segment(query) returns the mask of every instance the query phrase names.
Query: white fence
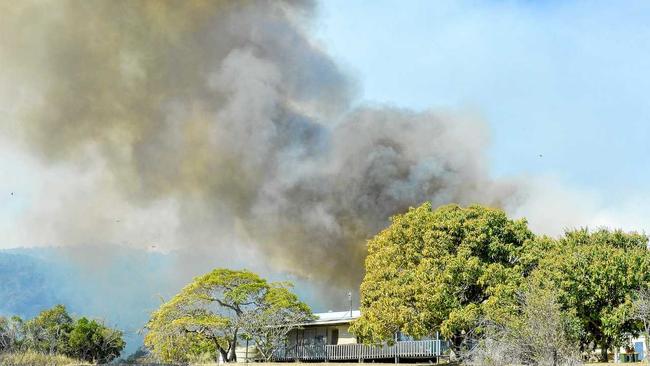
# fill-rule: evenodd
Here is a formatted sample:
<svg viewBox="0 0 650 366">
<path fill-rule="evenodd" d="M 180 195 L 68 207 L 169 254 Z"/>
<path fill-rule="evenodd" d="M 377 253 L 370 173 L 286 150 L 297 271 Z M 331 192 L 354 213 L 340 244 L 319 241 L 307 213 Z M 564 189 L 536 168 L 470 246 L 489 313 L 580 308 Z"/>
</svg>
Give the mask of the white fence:
<svg viewBox="0 0 650 366">
<path fill-rule="evenodd" d="M 422 340 L 420 341 L 399 341 L 392 345 L 386 345 L 380 346 L 376 345 L 356 344 L 334 345 L 306 345 L 290 347 L 276 352 L 274 358 L 278 361 L 307 360 L 309 361 L 324 360 L 361 360 L 382 359 L 399 357 L 404 358 L 432 358 L 441 356 L 447 347 L 446 342 L 439 340 Z"/>
</svg>

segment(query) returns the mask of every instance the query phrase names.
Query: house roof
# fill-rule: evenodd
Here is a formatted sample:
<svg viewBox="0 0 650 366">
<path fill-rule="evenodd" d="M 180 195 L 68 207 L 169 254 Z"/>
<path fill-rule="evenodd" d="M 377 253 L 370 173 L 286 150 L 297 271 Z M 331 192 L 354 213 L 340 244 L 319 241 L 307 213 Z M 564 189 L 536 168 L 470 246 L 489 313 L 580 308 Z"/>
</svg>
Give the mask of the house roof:
<svg viewBox="0 0 650 366">
<path fill-rule="evenodd" d="M 353 310 L 351 311 L 346 311 L 319 313 L 315 313 L 314 315 L 316 319 L 301 325 L 308 326 L 326 325 L 341 324 L 347 324 L 354 320 L 358 319 L 361 314 L 359 310 Z"/>
</svg>

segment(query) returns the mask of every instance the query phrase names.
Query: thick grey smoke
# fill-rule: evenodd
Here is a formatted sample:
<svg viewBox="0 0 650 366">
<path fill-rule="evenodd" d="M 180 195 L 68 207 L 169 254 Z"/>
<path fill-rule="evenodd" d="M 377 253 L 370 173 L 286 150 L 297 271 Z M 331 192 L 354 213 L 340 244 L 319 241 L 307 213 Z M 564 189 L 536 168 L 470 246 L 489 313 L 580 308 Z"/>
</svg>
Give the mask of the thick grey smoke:
<svg viewBox="0 0 650 366">
<path fill-rule="evenodd" d="M 74 193 L 57 207 L 55 216 L 63 218 L 49 240 L 63 244 L 73 232 L 77 242 L 103 242 L 112 239 L 105 212 L 156 216 L 165 209 L 165 221 L 141 220 L 142 232 L 174 222 L 173 246 L 226 257 L 233 251 L 250 249 L 280 269 L 347 287 L 360 279 L 365 240 L 387 224 L 389 216 L 428 199 L 437 204 L 453 202 L 503 205 L 516 195 L 516 186 L 490 179 L 484 159 L 487 141 L 484 124 L 470 116 L 431 112 L 418 113 L 385 106 L 355 107 L 355 86 L 331 58 L 312 42 L 308 35 L 314 4 L 296 1 L 66 1 L 0 2 L 0 64 L 3 82 L 12 81 L 22 102 L 13 109 L 13 124 L 9 129 L 21 147 L 51 166 L 74 166 L 79 172 L 96 172 L 97 179 L 65 182 Z M 82 204 L 74 200 L 79 183 L 84 185 Z M 96 212 L 96 202 L 101 202 L 102 213 Z"/>
</svg>

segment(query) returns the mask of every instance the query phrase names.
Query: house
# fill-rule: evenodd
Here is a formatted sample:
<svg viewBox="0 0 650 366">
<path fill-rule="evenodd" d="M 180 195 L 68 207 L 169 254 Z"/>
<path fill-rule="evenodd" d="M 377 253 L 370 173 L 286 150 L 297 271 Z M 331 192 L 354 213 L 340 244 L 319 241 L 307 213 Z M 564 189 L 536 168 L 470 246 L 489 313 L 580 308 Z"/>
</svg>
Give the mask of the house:
<svg viewBox="0 0 650 366">
<path fill-rule="evenodd" d="M 338 312 L 316 313 L 313 321 L 300 325 L 300 327 L 291 331 L 288 337 L 289 346 L 302 345 L 327 345 L 354 344 L 358 343 L 357 338 L 348 331 L 352 321 L 358 319 L 361 314 L 359 310 L 349 310 L 351 311 Z"/>
<path fill-rule="evenodd" d="M 348 331 L 352 322 L 361 316 L 360 310 L 348 310 L 350 311 L 337 312 L 317 313 L 314 320 L 300 325 L 289 333 L 286 345 L 283 349 L 276 351 L 275 361 L 343 361 L 384 360 L 399 361 L 399 359 L 420 360 L 437 360 L 448 347 L 446 342 L 437 338 L 421 340 L 414 340 L 396 335 L 397 340 L 394 344 L 374 345 L 361 344 L 355 336 Z"/>
<path fill-rule="evenodd" d="M 625 362 L 642 361 L 646 358 L 648 351 L 645 345 L 645 339 L 643 335 L 636 337 L 629 335 L 627 338 L 626 345 L 625 347 L 621 347 L 615 351 L 614 360 L 615 363 Z"/>
</svg>

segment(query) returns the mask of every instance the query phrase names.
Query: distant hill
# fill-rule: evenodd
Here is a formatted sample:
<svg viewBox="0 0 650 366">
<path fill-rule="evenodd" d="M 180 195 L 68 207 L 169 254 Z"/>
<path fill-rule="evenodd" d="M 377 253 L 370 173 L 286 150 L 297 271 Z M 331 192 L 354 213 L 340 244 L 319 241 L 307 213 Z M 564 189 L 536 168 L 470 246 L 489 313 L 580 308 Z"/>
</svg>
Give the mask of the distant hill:
<svg viewBox="0 0 650 366">
<path fill-rule="evenodd" d="M 129 354 L 137 350 L 142 343 L 142 336 L 139 331 L 149 318 L 150 313 L 158 307 L 163 299 L 168 299 L 195 276 L 217 266 L 217 263 L 202 266 L 190 261 L 179 259 L 178 253 L 167 254 L 117 246 L 85 246 L 81 247 L 59 247 L 27 248 L 0 250 L 0 315 L 18 315 L 29 318 L 43 310 L 60 303 L 65 305 L 71 314 L 88 316 L 103 320 L 108 325 L 124 331 L 127 347 L 124 353 Z M 348 289 L 343 289 L 338 293 L 323 292 L 314 282 L 302 281 L 279 273 L 261 272 L 259 268 L 252 268 L 271 280 L 289 280 L 295 283 L 297 293 L 309 304 L 320 304 L 313 311 L 324 311 L 323 296 L 342 300 L 333 309 L 346 309 Z M 228 268 L 249 268 L 250 264 L 236 261 L 228 258 Z"/>
<path fill-rule="evenodd" d="M 167 298 L 178 290 L 180 280 L 176 278 L 173 272 L 173 255 L 168 255 L 127 248 L 101 248 L 86 247 L 82 248 L 45 248 L 0 250 L 0 315 L 18 315 L 22 317 L 31 317 L 45 309 L 60 303 L 66 305 L 71 314 L 83 314 L 103 320 L 107 325 L 114 326 L 124 331 L 128 346 L 125 353 L 136 350 L 142 343 L 142 337 L 137 332 L 145 324 L 151 311 L 158 307 L 162 297 Z"/>
<path fill-rule="evenodd" d="M 44 309 L 62 301 L 56 294 L 56 286 L 52 277 L 53 264 L 39 258 L 24 254 L 5 252 L 0 252 L 0 314 L 9 315 L 19 315 L 25 317 L 31 317 Z"/>
</svg>

